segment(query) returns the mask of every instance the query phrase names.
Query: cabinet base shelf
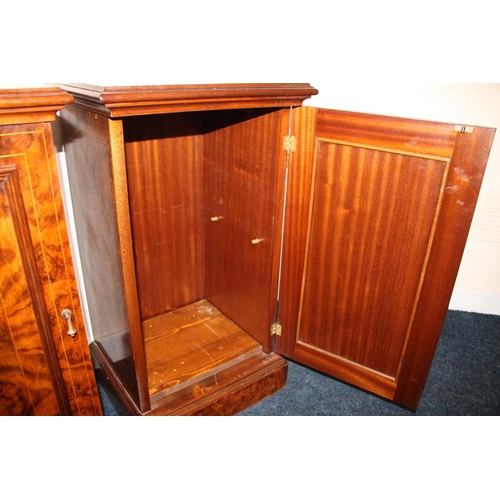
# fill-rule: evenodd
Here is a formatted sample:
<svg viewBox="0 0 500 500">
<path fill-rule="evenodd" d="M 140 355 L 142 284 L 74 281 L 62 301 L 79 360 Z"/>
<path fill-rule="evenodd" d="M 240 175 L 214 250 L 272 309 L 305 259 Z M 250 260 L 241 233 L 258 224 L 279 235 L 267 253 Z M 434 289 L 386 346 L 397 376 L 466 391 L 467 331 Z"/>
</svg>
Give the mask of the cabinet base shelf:
<svg viewBox="0 0 500 500">
<path fill-rule="evenodd" d="M 97 362 L 103 370 L 119 398 L 130 413 L 138 415 L 234 415 L 286 386 L 287 363 L 282 357 L 274 353 L 264 354 L 261 345 L 205 299 L 179 309 L 142 322 L 143 335 L 147 364 L 149 393 L 151 409 L 143 413 L 137 408 L 114 372 L 113 368 L 98 345 L 93 345 L 92 351 Z"/>
</svg>

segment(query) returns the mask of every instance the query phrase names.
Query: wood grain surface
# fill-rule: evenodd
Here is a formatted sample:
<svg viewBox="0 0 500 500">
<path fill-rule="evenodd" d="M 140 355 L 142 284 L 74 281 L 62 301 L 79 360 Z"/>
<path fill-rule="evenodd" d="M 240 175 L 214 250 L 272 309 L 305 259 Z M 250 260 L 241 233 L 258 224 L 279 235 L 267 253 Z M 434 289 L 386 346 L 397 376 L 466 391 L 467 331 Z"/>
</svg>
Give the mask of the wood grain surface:
<svg viewBox="0 0 500 500">
<path fill-rule="evenodd" d="M 203 140 L 198 126 L 189 114 L 165 115 L 129 119 L 124 122 L 124 137 L 126 154 L 131 226 L 133 235 L 134 255 L 141 320 L 145 320 L 199 300 L 204 297 L 203 176 Z"/>
<path fill-rule="evenodd" d="M 203 85 L 109 86 L 105 87 L 85 84 L 61 84 L 61 88 L 72 94 L 80 107 L 106 116 L 115 117 L 133 116 L 192 111 L 224 109 L 243 109 L 299 106 L 306 99 L 317 94 L 317 90 L 307 84 L 225 84 Z"/>
<path fill-rule="evenodd" d="M 13 88 L 7 88 L 0 86 L 0 125 L 10 125 L 28 123 L 36 123 L 47 122 L 55 120 L 57 111 L 61 110 L 65 105 L 73 102 L 73 97 L 56 86 L 40 86 L 36 87 L 24 85 Z"/>
<path fill-rule="evenodd" d="M 116 375 L 126 387 L 137 404 L 149 404 L 147 393 L 147 378 L 144 364 L 139 361 L 144 358 L 137 299 L 137 295 L 130 229 L 126 170 L 123 159 L 125 154 L 120 120 L 112 124 L 103 117 L 72 106 L 61 111 L 61 124 L 63 132 L 76 228 L 79 238 L 81 260 L 87 295 L 89 312 L 95 342 L 99 342 L 109 362 L 115 364 Z M 132 329 L 138 339 L 134 343 Z M 120 212 L 118 208 L 117 194 L 120 202 Z M 134 347 L 141 352 L 134 354 Z M 133 304 L 129 307 L 127 297 Z"/>
<path fill-rule="evenodd" d="M 286 156 L 282 149 L 283 140 L 288 122 L 288 111 L 251 111 L 215 114 L 213 123 L 225 124 L 206 134 L 204 138 L 204 171 L 205 193 L 204 204 L 206 284 L 206 297 L 234 321 L 262 344 L 266 352 L 272 349 L 271 324 L 275 322 L 277 305 L 277 286 L 281 237 L 283 190 Z"/>
<path fill-rule="evenodd" d="M 0 239 L 2 243 L 0 253 L 0 415 L 55 415 L 67 413 L 69 405 L 65 396 L 66 408 L 58 399 L 55 387 L 56 375 L 62 381 L 61 373 L 57 365 L 50 356 L 55 353 L 55 346 L 50 341 L 51 332 L 41 320 L 40 315 L 48 316 L 42 301 L 39 300 L 41 288 L 38 278 L 33 254 L 26 247 L 26 239 L 29 235 L 20 189 L 17 164 L 1 166 L 5 163 L 6 158 L 0 158 Z M 7 164 L 13 161 L 7 158 Z"/>
<path fill-rule="evenodd" d="M 165 396 L 213 375 L 261 352 L 261 345 L 207 301 L 202 300 L 171 312 L 143 322 L 143 328 L 146 353 L 151 401 L 155 401 Z"/>
<path fill-rule="evenodd" d="M 277 352 L 411 408 L 417 407 L 443 323 L 453 287 L 494 131 L 476 126 L 470 134 L 456 125 L 334 111 L 302 108 L 294 111 L 294 130 L 297 137 L 297 151 L 292 154 L 291 160 L 280 311 L 284 334 L 278 339 Z M 470 143 L 467 156 L 462 143 Z"/>
<path fill-rule="evenodd" d="M 104 87 L 78 84 L 64 86 L 75 96 L 78 112 L 86 117 L 75 124 L 74 144 L 103 128 L 105 141 L 93 152 L 111 174 L 117 230 L 123 292 L 141 404 L 127 406 L 139 414 L 199 414 L 234 411 L 247 401 L 250 387 L 264 395 L 267 381 L 273 391 L 281 385 L 286 368 L 278 356 L 264 354 L 275 349 L 278 353 L 411 408 L 417 407 L 448 306 L 494 132 L 477 126 L 470 130 L 450 124 L 300 107 L 290 110 L 284 106 L 298 106 L 316 90 L 307 85 L 255 85 Z M 224 347 L 216 357 L 221 329 L 237 344 L 244 339 L 243 355 L 254 352 L 235 325 L 257 340 L 263 350 L 233 364 Z M 176 323 L 186 312 L 182 307 L 198 308 L 205 298 L 225 316 L 198 316 Z M 85 147 L 76 147 L 70 155 L 75 166 L 85 157 Z M 292 151 L 284 151 L 283 138 L 290 133 L 297 143 Z M 282 325 L 282 336 L 271 337 L 269 327 L 277 319 Z M 148 327 L 152 336 L 147 340 L 148 361 L 140 350 Z M 112 377 L 113 364 L 100 350 L 95 348 Z M 115 387 L 128 399 L 125 386 L 116 380 Z M 191 359 L 187 371 L 181 361 Z M 241 382 L 237 370 L 247 373 Z"/>
<path fill-rule="evenodd" d="M 74 275 L 64 215 L 50 125 L 44 123 L 1 127 L 0 132 L 0 157 L 14 164 L 19 180 L 19 188 L 27 230 L 21 242 L 17 230 L 18 252 L 27 247 L 25 262 L 29 261 L 32 254 L 36 277 L 29 277 L 24 263 L 24 273 L 33 297 L 32 304 L 38 303 L 42 318 L 38 322 L 50 331 L 51 341 L 45 343 L 46 355 L 52 368 L 52 377 L 58 394 L 64 391 L 65 395 L 59 399 L 61 412 L 76 415 L 89 415 L 102 414 L 93 372 Z M 68 323 L 60 317 L 61 310 L 69 308 L 73 314 L 73 322 L 78 334 L 73 338 L 67 335 Z M 7 242 L 15 235 L 11 232 L 1 246 L 13 244 Z M 55 355 L 49 350 L 51 342 L 55 349 Z M 57 360 L 58 370 L 52 360 L 53 354 Z M 61 373 L 62 381 L 58 379 L 57 370 Z M 69 400 L 69 405 L 65 408 L 64 400 Z M 25 328 L 30 331 L 29 322 Z M 43 330 L 37 334 L 43 336 Z"/>
</svg>

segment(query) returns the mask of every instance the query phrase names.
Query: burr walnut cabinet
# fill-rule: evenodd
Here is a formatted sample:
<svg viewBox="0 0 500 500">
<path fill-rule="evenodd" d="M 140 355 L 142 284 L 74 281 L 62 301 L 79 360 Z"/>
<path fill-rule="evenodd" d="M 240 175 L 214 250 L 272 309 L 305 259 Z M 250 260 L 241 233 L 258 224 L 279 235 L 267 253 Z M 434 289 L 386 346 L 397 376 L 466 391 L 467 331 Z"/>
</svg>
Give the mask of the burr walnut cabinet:
<svg viewBox="0 0 500 500">
<path fill-rule="evenodd" d="M 493 137 L 494 129 L 302 107 L 302 102 L 317 92 L 308 84 L 110 87 L 62 85 L 76 100 L 60 113 L 93 334 L 92 354 L 127 409 L 137 415 L 234 414 L 285 386 L 288 358 L 410 408 L 417 409 L 448 307 Z"/>
<path fill-rule="evenodd" d="M 76 287 L 65 222 L 51 127 L 57 111 L 72 100 L 71 96 L 56 87 L 0 89 L 0 415 L 102 415 L 101 408 Z"/>
</svg>

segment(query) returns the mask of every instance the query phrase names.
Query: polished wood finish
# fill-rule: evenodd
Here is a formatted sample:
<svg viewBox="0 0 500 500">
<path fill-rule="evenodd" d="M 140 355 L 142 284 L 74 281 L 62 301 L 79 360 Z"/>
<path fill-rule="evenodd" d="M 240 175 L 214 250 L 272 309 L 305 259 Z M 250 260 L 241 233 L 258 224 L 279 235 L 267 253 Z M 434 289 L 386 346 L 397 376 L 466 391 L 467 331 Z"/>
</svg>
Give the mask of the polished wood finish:
<svg viewBox="0 0 500 500">
<path fill-rule="evenodd" d="M 133 236 L 135 266 L 141 319 L 148 319 L 199 300 L 204 296 L 203 181 L 203 139 L 196 123 L 186 113 L 172 116 L 164 115 L 126 119 L 124 126 L 131 227 Z M 182 283 L 182 286 L 173 287 L 171 283 Z"/>
<path fill-rule="evenodd" d="M 20 109 L 19 124 L 0 126 L 0 194 L 2 205 L 0 216 L 1 245 L 0 252 L 1 340 L 2 346 L 0 356 L 2 387 L 0 398 L 0 410 L 1 414 L 46 415 L 102 415 L 78 296 L 66 228 L 50 123 L 25 123 L 43 116 L 49 120 L 47 109 L 51 109 L 50 119 L 55 119 L 55 111 L 72 98 L 59 92 L 46 93 L 44 89 L 38 94 L 33 90 L 17 93 L 13 104 L 0 103 L 8 110 Z M 62 309 L 71 309 L 77 334 L 73 338 L 67 334 L 68 324 L 61 316 Z"/>
<path fill-rule="evenodd" d="M 124 156 L 122 122 L 112 122 L 101 116 L 72 106 L 65 109 L 62 114 L 61 125 L 64 137 L 69 180 L 71 187 L 76 229 L 78 234 L 82 267 L 88 299 L 89 312 L 95 343 L 99 344 L 99 350 L 105 353 L 103 363 L 109 364 L 119 381 L 117 386 L 123 386 L 137 406 L 149 407 L 146 367 L 137 297 L 129 217 L 127 180 Z M 79 168 L 83 157 L 86 168 Z"/>
<path fill-rule="evenodd" d="M 53 121 L 55 117 L 55 113 L 74 100 L 72 96 L 62 90 L 58 87 L 47 86 L 41 87 L 34 87 L 2 88 L 0 85 L 0 125 L 7 125 L 29 123 L 36 123 Z"/>
<path fill-rule="evenodd" d="M 317 94 L 317 90 L 307 84 L 240 84 L 145 86 L 110 86 L 106 87 L 83 84 L 62 84 L 61 87 L 75 96 L 76 103 L 83 108 L 110 117 L 118 117 L 205 110 L 266 108 L 298 106 L 306 99 Z"/>
<path fill-rule="evenodd" d="M 148 369 L 149 391 L 152 402 L 198 382 L 251 357 L 263 351 L 261 345 L 206 300 L 202 300 L 195 303 L 143 322 L 143 333 Z"/>
<path fill-rule="evenodd" d="M 38 276 L 35 257 L 30 241 L 29 231 L 19 178 L 18 166 L 8 158 L 1 158 L 0 163 L 0 230 L 2 245 L 0 256 L 1 281 L 0 294 L 2 304 L 0 328 L 0 364 L 2 371 L 0 394 L 0 415 L 44 415 L 69 414 L 70 410 L 60 369 L 57 362 L 56 351 L 47 319 L 48 315 L 42 299 L 43 291 Z"/>
<path fill-rule="evenodd" d="M 453 221 L 468 217 L 478 195 L 480 172 L 484 170 L 494 131 L 475 128 L 473 135 L 457 132 L 454 125 L 432 123 L 322 110 L 300 109 L 295 112 L 298 135 L 305 133 L 303 155 L 291 161 L 296 177 L 288 200 L 289 216 L 286 233 L 302 232 L 298 244 L 286 248 L 283 269 L 284 296 L 292 308 L 281 310 L 280 318 L 287 329 L 279 341 L 278 352 L 409 407 L 417 408 L 451 294 L 459 260 L 451 255 L 461 255 L 465 243 L 467 222 L 459 230 Z M 460 159 L 459 144 L 466 136 L 484 144 L 468 160 Z M 440 266 L 430 265 L 431 255 L 450 254 L 439 258 Z M 412 374 L 411 380 L 400 375 L 408 369 Z M 426 302 L 432 286 L 434 302 Z M 428 317 L 440 317 L 431 325 Z M 434 346 L 424 351 L 422 345 Z"/>
<path fill-rule="evenodd" d="M 110 121 L 102 116 L 111 114 L 94 102 L 90 106 L 88 91 L 76 96 L 77 104 L 61 113 L 70 181 L 73 187 L 77 226 L 87 235 L 83 244 L 84 275 L 96 294 L 89 305 L 92 318 L 106 315 L 106 305 L 101 301 L 122 302 L 116 310 L 126 311 L 127 323 L 116 335 L 111 325 L 100 322 L 91 349 L 130 413 L 147 414 L 151 411 L 161 412 L 155 399 L 148 394 L 149 369 L 147 365 L 140 324 L 206 298 L 260 343 L 262 352 L 250 362 L 248 369 L 253 374 L 245 384 L 234 374 L 228 379 L 237 384 L 234 401 L 258 400 L 258 393 L 251 398 L 243 395 L 260 387 L 263 397 L 269 393 L 261 380 L 278 378 L 268 387 L 281 388 L 287 364 L 272 353 L 270 326 L 276 319 L 281 233 L 285 154 L 281 151 L 282 137 L 288 126 L 289 112 L 267 107 L 298 102 L 316 92 L 308 86 L 218 86 L 207 93 L 206 87 L 164 89 L 157 93 L 139 88 L 122 90 L 124 99 L 140 93 L 132 116 Z M 141 114 L 167 109 L 165 100 L 175 101 L 175 114 L 145 116 Z M 231 403 L 215 385 L 209 392 L 221 395 L 235 411 L 244 407 Z M 226 111 L 208 114 L 196 112 L 179 113 L 183 110 L 205 110 L 216 107 Z M 107 280 L 98 279 L 110 262 L 111 271 L 118 262 L 120 271 L 106 273 Z M 112 99 L 114 117 L 125 104 Z M 110 243 L 95 242 L 109 230 Z M 99 91 L 99 99 L 108 104 L 107 92 Z M 109 288 L 109 293 L 99 292 L 99 287 Z M 227 150 L 228 142 L 234 143 L 234 149 Z M 220 223 L 211 222 L 219 213 Z M 99 198 L 89 205 L 88 198 Z M 250 202 L 255 210 L 247 211 Z M 251 112 L 252 105 L 260 108 Z"/>
<path fill-rule="evenodd" d="M 235 415 L 285 387 L 287 374 L 287 362 L 280 356 L 274 353 L 266 354 L 260 353 L 220 372 L 204 379 L 197 384 L 193 384 L 153 404 L 152 410 L 145 414 L 149 416 L 162 415 L 219 416 Z"/>
<path fill-rule="evenodd" d="M 235 413 L 284 386 L 287 366 L 281 354 L 413 409 L 417 407 L 443 323 L 495 130 L 475 127 L 471 133 L 449 124 L 299 107 L 303 99 L 317 92 L 307 85 L 242 85 L 149 87 L 101 87 L 65 85 L 76 97 L 75 105 L 61 113 L 69 133 L 66 147 L 71 170 L 78 171 L 74 184 L 90 170 L 95 181 L 78 184 L 82 204 L 90 193 L 102 196 L 100 182 L 111 195 L 88 209 L 86 220 L 106 205 L 117 242 L 111 255 L 120 270 L 109 282 L 128 319 L 126 337 L 104 334 L 91 349 L 127 409 L 136 415 L 223 414 Z M 213 349 L 223 337 L 232 346 L 233 332 L 244 345 L 228 357 L 225 347 L 217 357 Z M 129 389 L 120 372 L 124 368 L 136 382 L 136 392 Z M 131 348 L 121 357 L 113 357 L 123 337 Z M 282 326 L 281 335 L 271 336 L 271 327 L 277 320 Z M 286 148 L 285 135 L 295 137 L 296 147 Z M 213 306 L 217 318 L 197 314 Z"/>
<path fill-rule="evenodd" d="M 281 236 L 283 188 L 286 156 L 281 147 L 288 125 L 289 111 L 246 110 L 217 113 L 211 118 L 218 127 L 204 136 L 204 186 L 205 267 L 206 295 L 208 299 L 262 344 L 266 353 L 272 350 L 272 339 L 269 326 L 276 321 L 277 307 L 277 290 Z"/>
<path fill-rule="evenodd" d="M 411 408 L 417 408 L 442 328 L 465 246 L 485 169 L 495 133 L 495 129 L 475 127 L 473 133 L 457 133 L 439 213 L 436 219 L 432 246 L 429 250 L 426 265 L 426 271 L 420 286 L 419 295 L 404 357 L 399 373 L 398 384 L 393 400 Z"/>
</svg>

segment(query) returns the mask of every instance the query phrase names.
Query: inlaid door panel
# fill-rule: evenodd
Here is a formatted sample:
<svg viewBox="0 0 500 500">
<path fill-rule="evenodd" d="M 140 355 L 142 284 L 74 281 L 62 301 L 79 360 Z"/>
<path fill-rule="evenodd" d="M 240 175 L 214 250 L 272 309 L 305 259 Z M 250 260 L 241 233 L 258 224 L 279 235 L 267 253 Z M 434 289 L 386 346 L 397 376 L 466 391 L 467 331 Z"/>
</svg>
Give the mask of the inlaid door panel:
<svg viewBox="0 0 500 500">
<path fill-rule="evenodd" d="M 55 356 L 55 348 L 50 336 L 50 330 L 47 326 L 47 312 L 42 301 L 39 300 L 41 288 L 37 276 L 34 256 L 29 245 L 29 236 L 20 189 L 19 174 L 16 164 L 9 165 L 14 158 L 9 158 L 7 163 L 4 158 L 0 158 L 0 239 L 2 243 L 0 256 L 0 415 L 55 415 L 64 413 L 64 401 L 58 400 L 57 392 L 54 388 L 54 376 L 59 377 L 58 383 L 62 381 L 60 373 L 54 374 L 58 369 L 50 355 Z"/>
<path fill-rule="evenodd" d="M 312 196 L 310 235 L 304 272 L 306 276 L 304 285 L 299 326 L 297 334 L 299 343 L 330 353 L 341 360 L 360 365 L 395 380 L 425 264 L 429 246 L 432 242 L 432 232 L 448 162 L 326 142 L 319 140 L 316 163 L 316 174 Z"/>
<path fill-rule="evenodd" d="M 2 340 L 10 339 L 10 354 L 16 353 L 17 361 L 11 357 L 11 364 L 2 358 L 1 367 L 16 365 L 23 374 L 26 411 L 30 414 L 96 415 L 101 412 L 76 286 L 66 228 L 50 123 L 0 127 L 0 161 L 2 237 L 0 246 L 2 255 Z M 75 336 L 68 335 L 69 323 L 60 316 L 64 308 L 72 312 L 72 324 L 76 331 Z M 55 395 L 49 395 L 51 385 Z M 11 356 L 5 351 L 2 356 Z"/>
<path fill-rule="evenodd" d="M 471 217 L 478 189 L 477 181 L 486 162 L 484 154 L 480 162 L 469 162 L 461 157 L 459 143 L 478 141 L 484 130 L 478 129 L 476 138 L 456 131 L 452 125 L 329 111 L 301 109 L 294 114 L 298 145 L 290 167 L 290 185 L 285 242 L 280 320 L 283 324 L 283 338 L 278 340 L 279 352 L 349 382 L 410 407 L 417 406 L 446 311 L 458 265 L 466 236 L 461 219 Z M 435 321 L 424 328 L 417 325 L 426 317 L 433 317 Z M 306 194 L 295 187 L 297 183 L 308 186 Z M 410 364 L 413 371 L 411 379 L 404 375 Z M 492 141 L 490 130 L 481 140 Z M 429 303 L 429 292 L 439 298 Z M 425 345 L 425 352 L 415 353 Z"/>
</svg>

